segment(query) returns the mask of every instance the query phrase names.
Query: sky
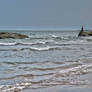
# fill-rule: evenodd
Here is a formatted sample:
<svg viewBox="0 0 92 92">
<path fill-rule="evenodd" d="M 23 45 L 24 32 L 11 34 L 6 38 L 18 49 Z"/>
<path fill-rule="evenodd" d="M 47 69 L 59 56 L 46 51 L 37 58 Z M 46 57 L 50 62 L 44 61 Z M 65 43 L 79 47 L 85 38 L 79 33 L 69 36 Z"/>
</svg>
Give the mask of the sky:
<svg viewBox="0 0 92 92">
<path fill-rule="evenodd" d="M 0 0 L 0 29 L 80 29 L 83 25 L 85 28 L 92 29 L 92 0 Z"/>
</svg>

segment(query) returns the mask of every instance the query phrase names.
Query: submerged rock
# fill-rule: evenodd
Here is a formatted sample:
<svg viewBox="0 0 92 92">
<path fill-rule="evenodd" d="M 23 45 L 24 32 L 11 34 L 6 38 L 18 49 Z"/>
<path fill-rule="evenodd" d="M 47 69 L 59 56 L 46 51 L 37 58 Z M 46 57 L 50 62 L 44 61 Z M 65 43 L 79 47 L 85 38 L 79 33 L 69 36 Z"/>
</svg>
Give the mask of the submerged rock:
<svg viewBox="0 0 92 92">
<path fill-rule="evenodd" d="M 79 32 L 78 36 L 92 36 L 92 32 L 84 32 L 84 30 L 82 26 L 80 33 Z"/>
<path fill-rule="evenodd" d="M 4 32 L 0 32 L 0 39 L 4 39 L 8 38 L 19 39 L 28 38 L 28 36 L 23 34 L 18 33 L 14 33 Z"/>
</svg>

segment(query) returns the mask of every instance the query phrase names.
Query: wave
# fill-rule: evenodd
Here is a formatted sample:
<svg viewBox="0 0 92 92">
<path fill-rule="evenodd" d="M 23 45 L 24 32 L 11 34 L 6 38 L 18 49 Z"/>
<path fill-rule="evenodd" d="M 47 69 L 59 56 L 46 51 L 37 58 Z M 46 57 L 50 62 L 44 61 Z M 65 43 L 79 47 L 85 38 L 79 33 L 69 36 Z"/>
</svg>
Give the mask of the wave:
<svg viewBox="0 0 92 92">
<path fill-rule="evenodd" d="M 58 45 L 56 46 L 61 45 L 59 46 L 67 45 L 71 45 L 84 44 L 88 44 L 87 41 L 77 40 L 79 41 L 67 41 L 61 42 L 63 41 L 59 42 L 54 41 L 50 40 L 52 41 L 47 41 L 33 42 L 34 43 L 28 42 L 21 42 L 7 43 L 0 43 L 0 46 L 10 46 L 23 45 L 27 46 L 30 45 L 28 46 L 37 45 L 51 45 L 49 44 L 54 45 Z M 90 44 L 91 44 L 91 43 L 90 42 Z"/>
<path fill-rule="evenodd" d="M 43 47 L 39 48 L 35 47 L 31 47 L 30 50 L 37 51 L 44 51 L 55 50 L 59 50 L 60 48 L 61 47 L 51 46 L 46 46 L 48 47 Z"/>
<path fill-rule="evenodd" d="M 73 63 L 75 64 L 70 64 L 70 65 L 66 67 L 66 64 L 64 67 L 50 68 L 47 69 L 43 68 L 45 69 L 41 68 L 37 68 L 31 71 L 39 70 L 37 71 L 43 71 L 46 73 L 40 73 L 42 74 L 35 73 L 35 75 L 32 71 L 32 73 L 24 74 L 17 75 L 7 78 L 1 78 L 1 80 L 14 80 L 18 79 L 23 78 L 23 81 L 17 82 L 18 83 L 7 85 L 9 84 L 5 85 L 0 85 L 0 91 L 2 92 L 4 91 L 11 92 L 9 91 L 13 92 L 17 90 L 18 91 L 23 91 L 25 89 L 29 89 L 27 88 L 34 89 L 35 89 L 47 87 L 51 87 L 59 85 L 85 85 L 89 84 L 89 81 L 88 81 L 84 79 L 79 79 L 79 76 L 82 75 L 86 74 L 90 72 L 92 72 L 92 64 L 81 64 Z M 49 70 L 53 70 L 55 72 L 48 72 Z M 58 70 L 55 70 L 56 69 Z"/>
<path fill-rule="evenodd" d="M 7 46 L 10 45 L 8 46 L 15 45 L 17 44 L 15 43 L 0 43 L 0 46 Z"/>
<path fill-rule="evenodd" d="M 0 51 L 21 51 L 25 50 L 36 51 L 47 51 L 60 50 L 60 47 L 49 46 L 47 47 L 42 47 L 38 48 L 40 47 L 35 47 L 25 48 L 17 49 L 19 48 L 9 49 L 0 49 Z"/>
<path fill-rule="evenodd" d="M 0 91 L 3 92 L 20 92 L 21 91 L 28 86 L 32 84 L 29 82 L 24 83 L 26 82 L 23 83 L 19 83 L 14 85 L 1 85 L 0 87 Z"/>
<path fill-rule="evenodd" d="M 54 40 L 64 40 L 64 37 L 61 37 L 56 35 L 52 35 L 52 38 L 54 38 Z"/>
<path fill-rule="evenodd" d="M 34 45 L 41 44 L 45 44 L 47 42 L 43 42 L 31 43 L 27 43 L 19 42 L 21 43 L 14 42 L 16 43 L 0 43 L 0 46 L 8 46 L 21 45 Z"/>
<path fill-rule="evenodd" d="M 84 80 L 79 81 L 75 79 L 76 80 L 70 80 L 66 79 L 56 80 L 56 81 L 52 79 L 53 80 L 50 79 L 46 79 L 48 80 L 33 81 L 30 80 L 26 82 L 18 83 L 11 85 L 1 85 L 0 87 L 0 91 L 3 92 L 18 92 L 22 91 L 26 89 L 31 89 L 29 90 L 34 89 L 44 88 L 51 87 L 59 85 L 85 85 L 88 83 L 86 82 L 88 81 Z"/>
<path fill-rule="evenodd" d="M 0 43 L 0 46 L 10 46 L 23 45 L 48 45 L 53 42 L 48 42 L 50 41 L 46 42 L 42 42 L 32 43 Z M 71 42 L 61 42 L 63 43 L 54 42 L 53 45 L 62 45 L 60 46 L 65 45 L 77 44 L 77 42 L 73 41 L 69 41 Z M 80 41 L 80 43 L 81 43 L 81 42 Z"/>
<path fill-rule="evenodd" d="M 37 76 L 42 77 L 40 76 L 44 76 L 49 75 L 47 76 L 51 75 L 52 76 L 44 79 L 37 79 L 39 80 L 36 79 L 37 80 L 32 79 L 33 76 L 33 78 L 35 77 L 30 74 L 23 75 L 19 75 L 12 77 L 11 76 L 11 80 L 13 78 L 19 77 L 17 78 L 21 77 L 25 78 L 26 76 L 26 79 L 22 79 L 24 80 L 22 82 L 8 85 L 0 85 L 0 91 L 5 92 L 3 91 L 7 92 L 5 91 L 9 92 L 13 92 L 17 91 L 15 92 L 23 91 L 25 89 L 29 89 L 27 88 L 34 89 L 42 88 L 46 87 L 44 88 L 51 87 L 59 85 L 87 85 L 89 82 L 86 80 L 82 80 L 84 79 L 80 80 L 78 79 L 76 75 L 76 78 L 69 77 L 69 75 L 67 74 L 67 76 L 61 76 L 60 74 L 65 73 L 66 75 L 66 72 L 67 72 L 71 73 L 70 74 L 72 73 L 69 72 L 70 70 L 71 72 L 71 69 L 69 69 L 69 71 L 63 72 L 60 71 L 58 75 L 57 71 L 56 73 L 44 74 L 46 75 L 42 74 L 44 75 L 36 75 L 36 76 L 35 78 L 38 78 Z M 78 67 L 76 67 L 75 66 L 74 71 L 76 71 Z M 82 67 L 86 67 L 85 66 L 81 67 L 84 69 L 84 70 L 87 69 Z M 92 66 L 88 65 L 88 67 L 92 67 Z M 8 79 L 3 79 L 6 80 Z M 73 72 L 72 74 L 73 75 Z"/>
<path fill-rule="evenodd" d="M 50 42 L 50 40 L 48 41 L 41 41 L 37 42 L 39 41 L 35 42 L 20 42 L 8 43 L 0 43 L 0 46 L 9 46 L 22 45 L 43 45 L 47 44 L 52 43 L 52 39 Z"/>
<path fill-rule="evenodd" d="M 28 61 L 24 62 L 19 62 L 21 61 L 17 62 L 14 62 L 8 61 L 6 62 L 0 62 L 0 64 L 6 64 L 15 65 L 19 64 L 17 65 L 22 64 L 26 64 L 24 65 L 29 64 L 41 64 L 45 63 L 44 64 L 48 63 L 52 63 L 54 62 L 48 61 L 43 61 L 45 62 L 41 61 L 37 62 L 39 61 L 26 62 Z M 58 64 L 64 64 L 62 62 Z M 55 63 L 56 63 L 56 62 L 55 61 Z M 58 62 L 57 61 L 57 63 L 58 63 Z"/>
<path fill-rule="evenodd" d="M 48 76 L 55 74 L 53 73 L 49 72 L 51 73 L 47 72 L 49 73 L 39 74 L 22 74 L 13 76 L 0 78 L 0 80 L 10 80 L 13 79 L 11 80 L 15 79 L 14 80 L 17 78 L 28 78 L 33 79 L 35 77 Z"/>
<path fill-rule="evenodd" d="M 53 35 L 51 36 L 54 38 L 58 37 L 59 36 Z"/>
<path fill-rule="evenodd" d="M 74 67 L 73 67 L 66 69 L 60 71 L 59 73 L 63 76 L 78 75 L 85 74 L 89 72 L 92 72 L 92 68 L 91 70 L 92 64 L 83 64 L 85 65 L 81 65 Z"/>
<path fill-rule="evenodd" d="M 91 42 L 92 40 L 92 38 L 88 38 L 82 39 L 83 38 L 77 39 L 73 40 L 75 39 L 69 40 L 70 39 L 66 40 L 68 39 L 64 39 L 61 37 L 54 37 L 55 39 L 51 39 L 47 40 L 40 41 L 26 42 L 21 41 L 23 42 L 5 42 L 7 43 L 3 42 L 0 42 L 0 46 L 10 46 L 23 45 L 30 45 L 28 46 L 33 45 L 71 45 L 82 44 L 92 44 Z M 56 39 L 60 39 L 58 40 L 60 41 L 55 40 Z"/>
</svg>

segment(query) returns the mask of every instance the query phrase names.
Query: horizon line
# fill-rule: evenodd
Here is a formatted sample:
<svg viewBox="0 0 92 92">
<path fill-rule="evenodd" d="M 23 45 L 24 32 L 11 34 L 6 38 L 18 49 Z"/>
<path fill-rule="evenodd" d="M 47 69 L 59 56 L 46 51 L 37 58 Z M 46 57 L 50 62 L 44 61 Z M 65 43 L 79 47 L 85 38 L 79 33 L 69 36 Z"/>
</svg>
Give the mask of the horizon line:
<svg viewBox="0 0 92 92">
<path fill-rule="evenodd" d="M 76 30 L 77 31 L 82 29 L 77 27 L 78 28 L 20 28 L 22 27 L 18 28 L 8 27 L 4 27 L 2 28 L 1 26 L 0 31 L 8 30 L 12 31 L 10 30 L 17 30 L 15 31 L 19 30 L 23 30 L 26 31 L 24 30 L 33 31 L 49 31 L 47 30 L 52 31 L 57 31 L 55 30 L 60 31 L 72 31 Z M 92 30 L 92 28 L 84 27 L 84 30 Z"/>
</svg>

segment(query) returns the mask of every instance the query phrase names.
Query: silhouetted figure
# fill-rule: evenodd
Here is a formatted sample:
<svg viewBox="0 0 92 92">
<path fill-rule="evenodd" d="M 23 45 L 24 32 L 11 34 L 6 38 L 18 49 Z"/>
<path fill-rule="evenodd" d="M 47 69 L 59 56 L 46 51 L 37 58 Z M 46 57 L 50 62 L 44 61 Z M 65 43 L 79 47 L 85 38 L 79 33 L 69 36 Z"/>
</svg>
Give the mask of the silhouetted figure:
<svg viewBox="0 0 92 92">
<path fill-rule="evenodd" d="M 81 32 L 85 31 L 84 30 L 83 26 L 82 25 Z"/>
<path fill-rule="evenodd" d="M 84 32 L 84 30 L 83 25 L 81 29 L 81 30 L 78 36 L 81 36 L 82 32 Z"/>
</svg>

